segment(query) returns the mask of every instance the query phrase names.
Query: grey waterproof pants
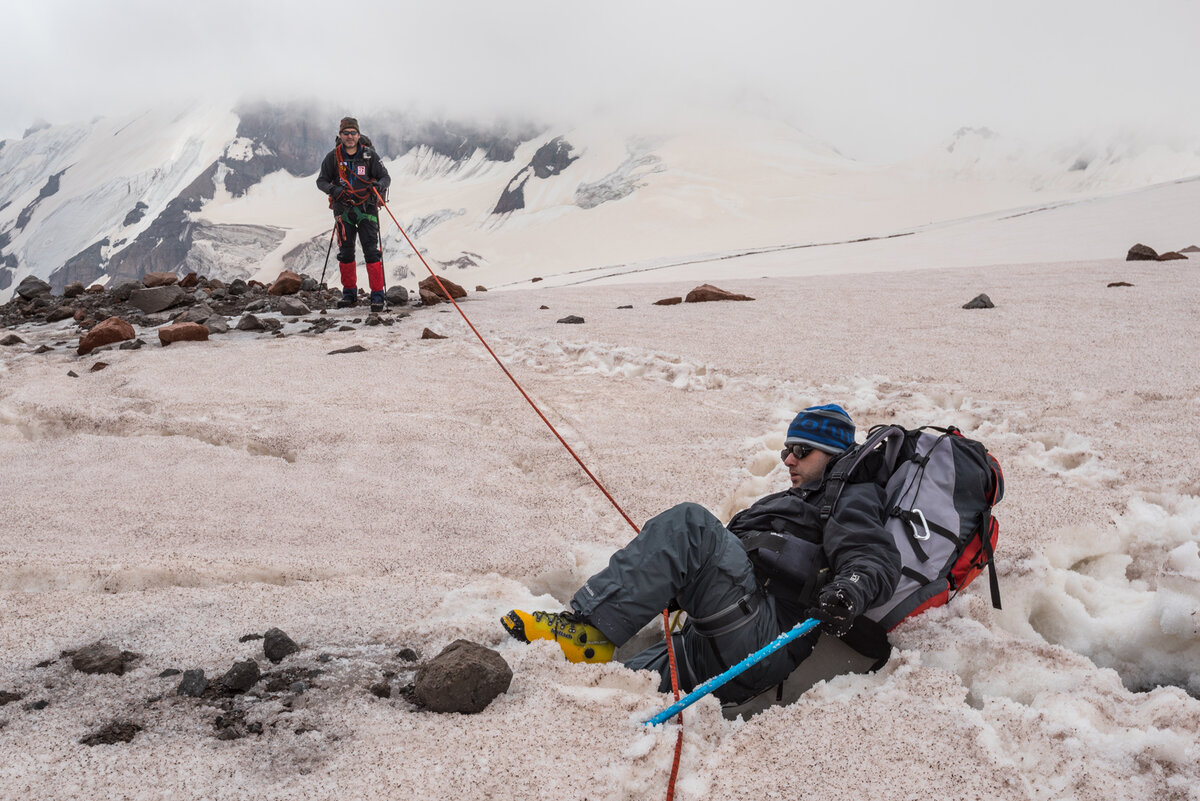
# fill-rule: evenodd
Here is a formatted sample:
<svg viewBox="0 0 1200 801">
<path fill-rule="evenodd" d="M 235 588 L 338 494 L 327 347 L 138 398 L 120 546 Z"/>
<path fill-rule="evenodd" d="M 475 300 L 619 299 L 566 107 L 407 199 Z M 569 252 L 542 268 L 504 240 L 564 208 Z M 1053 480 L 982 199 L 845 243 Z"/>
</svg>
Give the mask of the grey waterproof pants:
<svg viewBox="0 0 1200 801">
<path fill-rule="evenodd" d="M 685 502 L 649 520 L 635 539 L 611 557 L 608 567 L 591 577 L 572 599 L 571 605 L 620 647 L 673 601 L 689 615 L 688 623 L 673 638 L 681 689 L 687 691 L 736 663 L 793 626 L 796 621 L 779 619 L 775 597 L 761 589 L 750 560 L 737 537 L 724 528 L 716 517 L 697 504 Z M 816 633 L 797 640 L 758 663 L 715 693 L 722 700 L 740 701 L 782 681 L 812 650 Z M 627 668 L 656 670 L 662 675 L 661 690 L 670 690 L 670 673 L 665 640 L 646 649 L 626 662 Z"/>
</svg>

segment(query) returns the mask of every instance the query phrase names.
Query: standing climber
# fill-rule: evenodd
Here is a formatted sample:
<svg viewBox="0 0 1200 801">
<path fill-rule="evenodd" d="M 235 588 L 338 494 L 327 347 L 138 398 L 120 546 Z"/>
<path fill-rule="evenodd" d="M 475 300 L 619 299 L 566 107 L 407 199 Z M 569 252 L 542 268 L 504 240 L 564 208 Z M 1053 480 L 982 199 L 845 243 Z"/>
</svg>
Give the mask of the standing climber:
<svg viewBox="0 0 1200 801">
<path fill-rule="evenodd" d="M 316 183 L 319 189 L 328 195 L 335 218 L 335 230 L 339 245 L 338 258 L 344 298 L 337 304 L 339 308 L 351 307 L 357 304 L 357 276 L 355 258 L 355 237 L 361 241 L 370 290 L 371 312 L 383 311 L 385 299 L 385 285 L 380 244 L 378 212 L 380 198 L 384 199 L 391 180 L 387 170 L 367 137 L 362 136 L 356 118 L 346 117 L 341 120 L 336 146 L 323 160 Z"/>
</svg>

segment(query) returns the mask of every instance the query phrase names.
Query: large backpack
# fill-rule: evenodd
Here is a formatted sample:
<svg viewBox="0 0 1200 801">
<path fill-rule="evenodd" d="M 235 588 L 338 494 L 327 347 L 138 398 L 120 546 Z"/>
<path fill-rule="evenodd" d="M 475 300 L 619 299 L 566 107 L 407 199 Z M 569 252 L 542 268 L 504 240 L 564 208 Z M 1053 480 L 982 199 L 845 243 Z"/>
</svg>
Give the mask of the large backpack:
<svg viewBox="0 0 1200 801">
<path fill-rule="evenodd" d="M 865 442 L 838 459 L 827 476 L 828 486 L 820 512 L 823 521 L 828 519 L 845 483 L 873 481 L 886 488 L 886 529 L 893 537 L 901 556 L 902 573 L 891 598 L 866 611 L 845 641 L 867 655 L 885 657 L 889 649 L 886 634 L 906 618 L 944 604 L 988 567 L 993 607 L 1001 608 L 993 556 L 1000 527 L 991 513 L 992 506 L 1003 498 L 1004 485 L 1001 467 L 981 443 L 966 437 L 956 428 L 923 427 L 912 431 L 892 425 L 872 427 Z"/>
</svg>

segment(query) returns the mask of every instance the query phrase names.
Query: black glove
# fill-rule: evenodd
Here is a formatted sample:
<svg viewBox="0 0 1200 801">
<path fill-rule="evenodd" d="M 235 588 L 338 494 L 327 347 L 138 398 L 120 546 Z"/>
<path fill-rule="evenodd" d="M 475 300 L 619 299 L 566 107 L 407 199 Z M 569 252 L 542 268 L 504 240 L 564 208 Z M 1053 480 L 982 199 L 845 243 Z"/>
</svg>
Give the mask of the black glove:
<svg viewBox="0 0 1200 801">
<path fill-rule="evenodd" d="M 331 195 L 335 202 L 341 202 L 348 191 L 345 186 L 337 185 L 332 188 Z"/>
<path fill-rule="evenodd" d="M 859 612 L 857 605 L 849 592 L 835 582 L 826 586 L 819 594 L 817 607 L 807 610 L 807 615 L 821 621 L 821 630 L 840 638 L 849 632 Z"/>
</svg>

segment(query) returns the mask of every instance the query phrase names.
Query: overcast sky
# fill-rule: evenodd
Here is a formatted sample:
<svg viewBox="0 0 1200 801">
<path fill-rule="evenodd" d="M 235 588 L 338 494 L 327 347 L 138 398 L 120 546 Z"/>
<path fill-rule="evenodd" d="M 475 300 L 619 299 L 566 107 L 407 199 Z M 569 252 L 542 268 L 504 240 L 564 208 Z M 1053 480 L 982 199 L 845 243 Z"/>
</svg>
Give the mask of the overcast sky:
<svg viewBox="0 0 1200 801">
<path fill-rule="evenodd" d="M 18 137 L 38 117 L 56 123 L 134 112 L 169 97 L 327 98 L 363 117 L 374 107 L 418 107 L 454 116 L 619 114 L 741 99 L 775 112 L 855 158 L 890 159 L 936 145 L 960 126 L 983 126 L 1016 137 L 1045 141 L 1124 128 L 1196 138 L 1200 128 L 1200 0 L 924 0 L 792 1 L 628 0 L 576 3 L 559 0 L 426 0 L 422 2 L 238 1 L 44 0 L 5 4 L 6 43 L 0 49 L 0 137 Z"/>
</svg>

